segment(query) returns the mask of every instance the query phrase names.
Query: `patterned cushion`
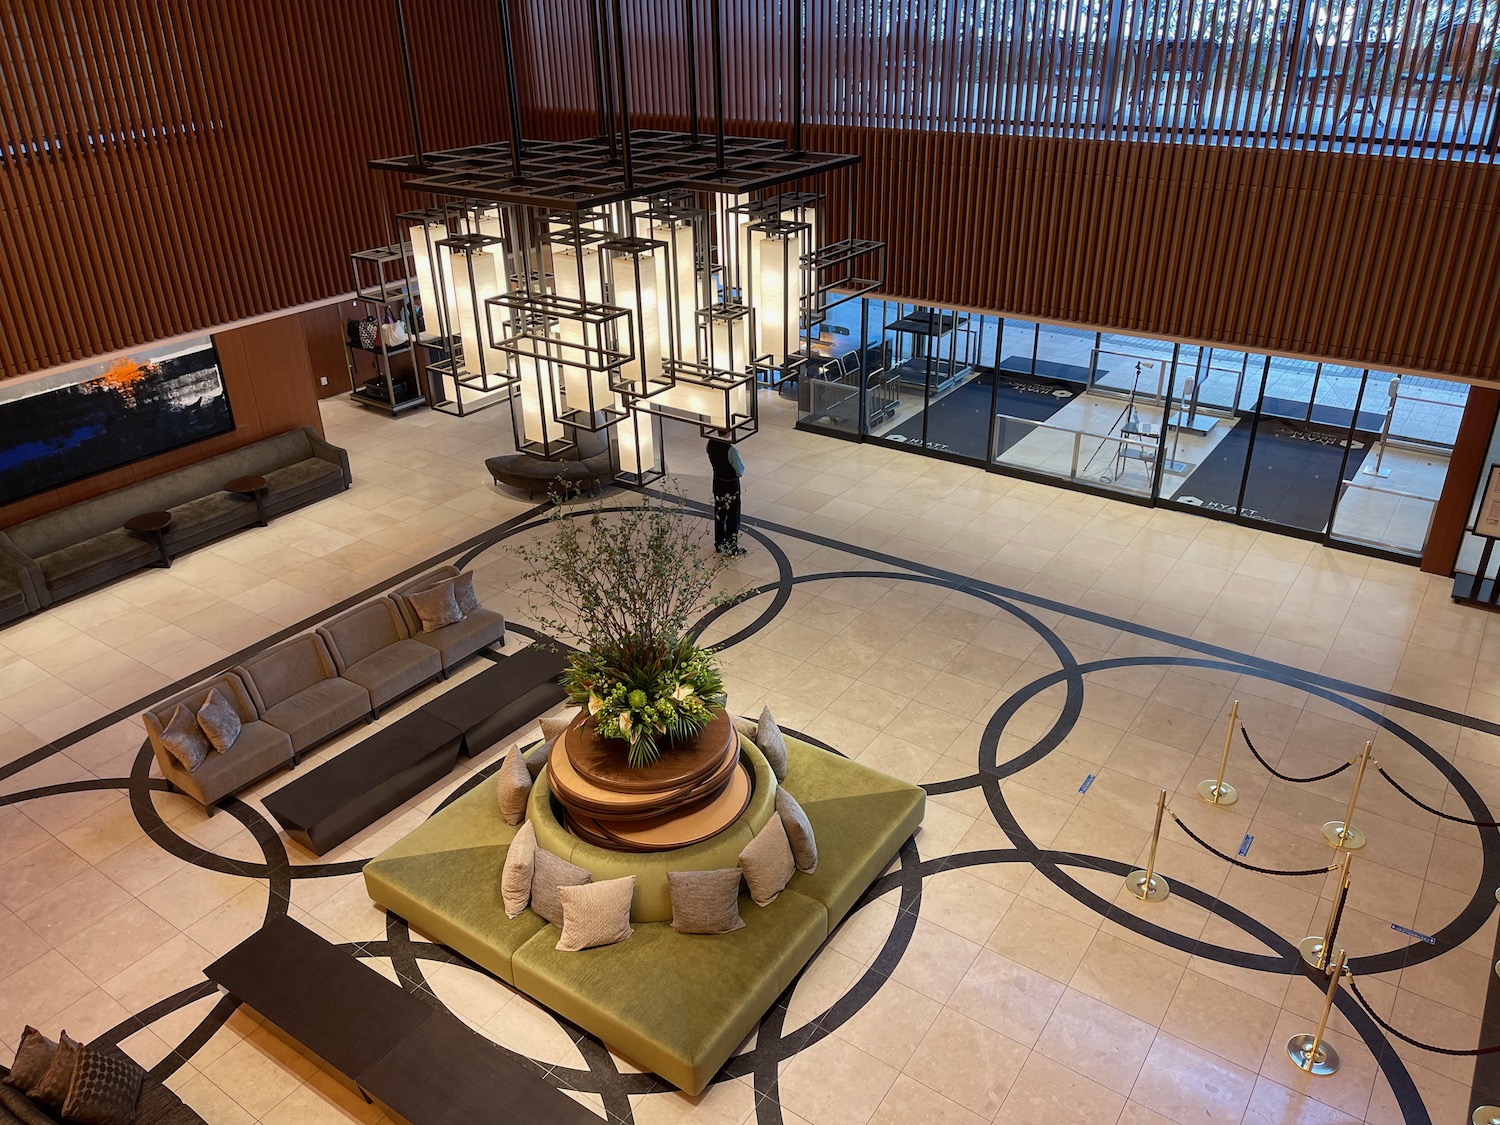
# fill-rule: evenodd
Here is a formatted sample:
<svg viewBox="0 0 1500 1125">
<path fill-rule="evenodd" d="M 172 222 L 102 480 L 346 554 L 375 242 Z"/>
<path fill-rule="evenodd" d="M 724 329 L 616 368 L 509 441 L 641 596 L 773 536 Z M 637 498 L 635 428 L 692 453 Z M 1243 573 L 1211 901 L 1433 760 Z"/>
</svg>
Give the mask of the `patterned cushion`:
<svg viewBox="0 0 1500 1125">
<path fill-rule="evenodd" d="M 774 813 L 765 826 L 740 853 L 739 865 L 744 874 L 752 900 L 759 906 L 769 906 L 786 887 L 795 871 L 794 859 L 780 815 Z"/>
<path fill-rule="evenodd" d="M 443 582 L 427 590 L 416 592 L 406 596 L 413 611 L 417 616 L 424 632 L 432 632 L 457 622 L 462 618 L 451 582 Z"/>
<path fill-rule="evenodd" d="M 212 749 L 197 721 L 196 715 L 183 704 L 179 704 L 174 710 L 161 738 L 161 742 L 178 762 L 188 771 L 198 769 Z"/>
<path fill-rule="evenodd" d="M 102 1052 L 85 1047 L 80 1052 L 63 1110 L 63 1118 L 78 1125 L 132 1125 L 136 1116 L 136 1104 L 143 1072 L 128 1059 L 117 1054 Z"/>
<path fill-rule="evenodd" d="M 775 799 L 775 808 L 782 821 L 794 859 L 797 870 L 810 874 L 816 871 L 818 855 L 813 830 L 808 817 L 798 802 L 786 789 L 778 787 Z"/>
<path fill-rule="evenodd" d="M 524 755 L 518 747 L 513 747 L 505 756 L 495 776 L 497 799 L 502 816 L 508 825 L 518 825 L 524 820 L 530 791 L 533 779 Z"/>
<path fill-rule="evenodd" d="M 535 854 L 531 893 L 531 907 L 537 914 L 550 923 L 560 926 L 564 923 L 564 910 L 560 893 L 561 888 L 585 885 L 591 882 L 592 876 L 587 870 L 576 866 L 556 855 L 538 847 Z"/>
<path fill-rule="evenodd" d="M 474 576 L 472 571 L 464 571 L 450 581 L 455 596 L 455 600 L 461 615 L 466 616 L 471 612 L 480 608 L 480 602 L 474 587 Z"/>
<path fill-rule="evenodd" d="M 238 713 L 217 689 L 212 689 L 196 717 L 197 723 L 216 751 L 226 752 L 240 736 L 242 726 Z"/>
<path fill-rule="evenodd" d="M 535 863 L 536 843 L 534 826 L 528 822 L 523 825 L 509 845 L 502 871 L 502 898 L 507 917 L 512 918 L 519 916 L 529 904 Z"/>
<path fill-rule="evenodd" d="M 561 887 L 560 894 L 564 917 L 563 932 L 555 948 L 560 951 L 573 952 L 617 943 L 631 936 L 630 909 L 634 886 L 634 875 L 585 885 Z"/>
<path fill-rule="evenodd" d="M 57 1113 L 61 1113 L 71 1085 L 77 1060 L 81 1049 L 81 1044 L 71 1039 L 65 1031 L 60 1034 L 59 1045 L 44 1075 L 37 1084 L 28 1089 L 26 1096 Z"/>
<path fill-rule="evenodd" d="M 47 1038 L 28 1024 L 24 1030 L 9 1074 L 0 1081 L 23 1092 L 38 1083 L 45 1074 L 58 1048 L 58 1044 Z"/>
<path fill-rule="evenodd" d="M 737 867 L 717 870 L 667 872 L 672 908 L 671 927 L 678 933 L 720 935 L 744 928 L 745 923 L 738 910 L 738 898 L 742 872 Z"/>
</svg>

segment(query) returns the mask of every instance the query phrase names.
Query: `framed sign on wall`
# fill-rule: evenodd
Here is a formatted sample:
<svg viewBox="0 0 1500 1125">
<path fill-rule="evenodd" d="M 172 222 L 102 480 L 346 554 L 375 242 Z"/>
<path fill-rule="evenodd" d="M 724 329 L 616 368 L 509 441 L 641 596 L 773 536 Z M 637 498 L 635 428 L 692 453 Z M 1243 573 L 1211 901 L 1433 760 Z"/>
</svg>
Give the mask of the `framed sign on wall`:
<svg viewBox="0 0 1500 1125">
<path fill-rule="evenodd" d="M 1487 471 L 1476 511 L 1472 533 L 1478 536 L 1490 539 L 1500 538 L 1500 463 L 1492 463 Z"/>
</svg>

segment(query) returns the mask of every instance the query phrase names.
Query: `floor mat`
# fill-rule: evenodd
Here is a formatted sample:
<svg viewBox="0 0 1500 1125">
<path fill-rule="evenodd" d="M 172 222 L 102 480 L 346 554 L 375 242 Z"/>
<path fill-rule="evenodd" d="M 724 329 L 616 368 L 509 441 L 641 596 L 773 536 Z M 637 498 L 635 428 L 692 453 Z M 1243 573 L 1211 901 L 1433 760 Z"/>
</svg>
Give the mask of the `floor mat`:
<svg viewBox="0 0 1500 1125">
<path fill-rule="evenodd" d="M 1332 428 L 1263 418 L 1255 439 L 1252 470 L 1246 486 L 1242 515 L 1286 526 L 1317 531 L 1324 530 L 1338 483 L 1344 453 L 1345 433 Z M 1240 420 L 1176 490 L 1171 499 L 1222 512 L 1236 512 L 1251 430 L 1250 420 Z M 1342 468 L 1346 478 L 1357 472 L 1370 446 L 1360 434 L 1350 449 L 1348 464 Z"/>
<path fill-rule="evenodd" d="M 926 410 L 928 448 L 973 457 L 984 458 L 988 444 L 993 376 L 985 373 L 950 391 Z M 995 399 L 995 409 L 998 414 L 1036 421 L 1047 421 L 1080 392 L 1081 387 L 1053 380 L 1037 379 L 1001 373 Z M 884 436 L 892 440 L 913 444 L 922 444 L 923 415 L 919 413 L 907 419 Z M 1021 424 L 1003 427 L 1001 444 L 997 452 L 1003 453 L 1033 430 Z"/>
</svg>

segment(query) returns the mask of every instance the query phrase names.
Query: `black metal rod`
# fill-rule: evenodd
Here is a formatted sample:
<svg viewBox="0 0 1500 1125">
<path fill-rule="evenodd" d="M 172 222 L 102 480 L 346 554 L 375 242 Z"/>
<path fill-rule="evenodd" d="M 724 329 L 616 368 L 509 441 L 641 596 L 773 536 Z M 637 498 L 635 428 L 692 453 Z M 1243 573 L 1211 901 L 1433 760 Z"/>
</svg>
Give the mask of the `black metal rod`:
<svg viewBox="0 0 1500 1125">
<path fill-rule="evenodd" d="M 722 46 L 721 0 L 710 0 L 713 75 L 714 83 L 714 108 L 716 155 L 716 169 L 721 172 L 725 169 L 725 133 Z"/>
<path fill-rule="evenodd" d="M 600 0 L 589 0 L 588 4 L 594 57 L 594 79 L 599 130 L 601 135 L 606 138 L 611 162 L 616 159 L 615 137 L 613 127 L 613 107 L 606 77 L 607 69 L 607 49 L 603 39 L 603 30 L 599 7 Z"/>
<path fill-rule="evenodd" d="M 509 0 L 498 0 L 498 10 L 506 79 L 506 93 L 511 135 L 511 159 L 513 176 L 518 180 L 522 178 L 522 140 L 517 82 L 509 5 Z"/>
<path fill-rule="evenodd" d="M 687 80 L 691 138 L 694 146 L 699 143 L 700 126 L 696 48 L 695 13 L 696 0 L 685 0 L 685 33 L 687 53 Z"/>
<path fill-rule="evenodd" d="M 803 0 L 791 0 L 792 15 L 790 88 L 792 128 L 792 151 L 798 155 L 803 151 L 803 93 L 802 89 L 803 61 Z"/>
<path fill-rule="evenodd" d="M 402 0 L 395 0 L 395 5 L 401 53 L 407 92 L 416 163 L 420 166 L 424 161 L 424 150 L 417 99 Z"/>
<path fill-rule="evenodd" d="M 627 69 L 621 0 L 613 0 L 614 62 L 618 88 L 623 182 L 626 188 L 633 188 Z"/>
</svg>

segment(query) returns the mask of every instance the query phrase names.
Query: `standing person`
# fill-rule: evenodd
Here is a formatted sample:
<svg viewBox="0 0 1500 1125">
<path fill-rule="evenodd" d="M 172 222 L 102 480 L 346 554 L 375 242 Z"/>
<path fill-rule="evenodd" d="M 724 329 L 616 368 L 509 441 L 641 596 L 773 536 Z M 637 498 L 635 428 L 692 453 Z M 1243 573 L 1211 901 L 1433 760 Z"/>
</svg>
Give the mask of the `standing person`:
<svg viewBox="0 0 1500 1125">
<path fill-rule="evenodd" d="M 715 548 L 719 553 L 732 556 L 742 556 L 748 552 L 738 544 L 740 521 L 741 487 L 740 480 L 744 471 L 743 461 L 734 445 L 719 437 L 711 437 L 707 443 L 707 451 L 713 474 Z"/>
</svg>

